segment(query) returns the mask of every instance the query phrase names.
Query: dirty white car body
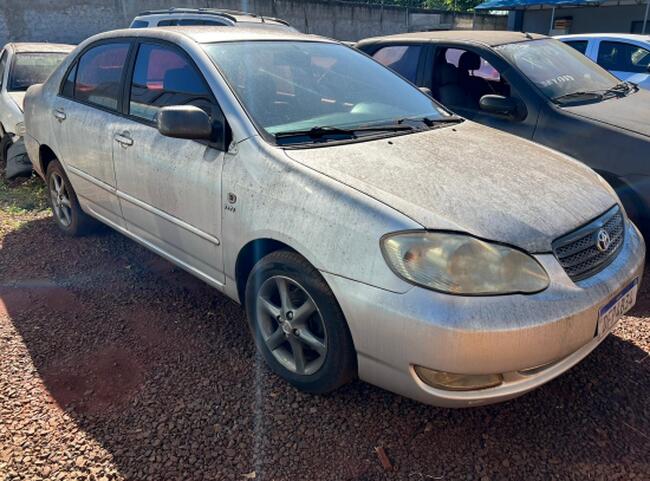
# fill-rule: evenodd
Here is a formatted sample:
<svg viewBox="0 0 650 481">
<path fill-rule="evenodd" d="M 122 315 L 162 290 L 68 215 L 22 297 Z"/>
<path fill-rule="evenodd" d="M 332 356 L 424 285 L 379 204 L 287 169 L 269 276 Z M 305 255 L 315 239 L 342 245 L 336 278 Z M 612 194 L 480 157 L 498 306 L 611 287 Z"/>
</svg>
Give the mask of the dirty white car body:
<svg viewBox="0 0 650 481">
<path fill-rule="evenodd" d="M 315 392 L 331 390 L 358 374 L 363 380 L 426 403 L 445 406 L 470 406 L 514 398 L 550 380 L 580 361 L 600 343 L 634 301 L 644 265 L 645 245 L 633 224 L 628 221 L 615 194 L 595 172 L 561 154 L 501 132 L 455 118 L 412 86 L 361 54 L 328 39 L 302 34 L 195 27 L 114 31 L 86 40 L 44 85 L 30 88 L 26 99 L 27 147 L 36 171 L 47 179 L 55 212 L 78 201 L 83 212 L 69 210 L 73 224 L 86 213 L 174 262 L 245 306 L 260 349 L 273 370 L 300 388 Z M 340 84 L 379 96 L 370 82 L 380 82 L 385 90 L 400 89 L 399 102 L 426 107 L 434 122 L 415 121 L 412 131 L 402 122 L 377 135 L 336 133 L 315 129 L 297 139 L 265 126 L 258 113 L 279 110 L 302 90 L 300 82 L 273 93 L 273 109 L 260 110 L 249 99 L 255 92 L 235 81 L 231 64 L 254 52 L 292 64 L 294 57 L 264 55 L 264 49 L 276 48 L 281 54 L 286 45 L 301 52 L 322 51 L 300 67 L 314 70 L 313 61 L 334 69 L 323 57 L 369 70 L 369 76 L 321 81 L 331 90 Z M 165 44 L 186 54 L 215 98 L 226 122 L 227 141 L 220 144 L 174 137 L 174 106 L 157 112 L 157 124 L 132 118 L 138 107 L 117 99 L 114 110 L 90 105 L 61 94 L 85 52 L 110 42 L 129 44 L 128 60 L 132 63 L 136 45 Z M 197 109 L 181 107 L 186 138 L 202 130 Z M 316 81 L 307 83 L 319 106 L 340 102 Z M 597 259 L 579 272 L 563 265 L 578 250 Z M 242 70 L 245 80 L 264 73 L 252 63 Z M 349 114 L 377 107 L 350 103 Z M 510 279 L 523 279 L 522 285 L 495 290 Z M 299 324 L 306 305 L 314 324 Z M 419 275 L 419 267 L 438 274 L 428 280 Z M 129 72 L 142 70 L 127 66 L 121 81 L 130 83 Z M 504 255 L 496 268 L 484 259 Z M 65 215 L 54 217 L 65 232 Z M 480 268 L 490 280 L 474 279 Z M 243 46 L 245 55 L 225 55 Z M 400 254 L 402 244 L 415 246 Z M 449 243 L 461 246 L 445 253 Z M 301 296 L 297 302 L 287 292 Z"/>
<path fill-rule="evenodd" d="M 7 43 L 0 52 L 0 157 L 6 160 L 8 151 L 11 145 L 19 141 L 24 134 L 23 99 L 28 85 L 22 85 L 14 79 L 17 59 L 35 55 L 39 56 L 43 55 L 56 56 L 59 62 L 75 47 L 71 45 L 40 43 Z M 38 84 L 44 80 L 47 76 L 38 78 Z"/>
</svg>

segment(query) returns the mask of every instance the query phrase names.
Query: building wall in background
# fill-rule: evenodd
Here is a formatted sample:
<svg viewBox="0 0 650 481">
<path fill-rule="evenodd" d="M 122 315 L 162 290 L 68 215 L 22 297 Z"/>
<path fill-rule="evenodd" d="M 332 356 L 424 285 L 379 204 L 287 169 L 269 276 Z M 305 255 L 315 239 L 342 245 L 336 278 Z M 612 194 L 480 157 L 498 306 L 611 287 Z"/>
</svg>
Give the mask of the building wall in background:
<svg viewBox="0 0 650 481">
<path fill-rule="evenodd" d="M 555 14 L 555 18 L 572 16 L 572 24 L 569 33 L 573 34 L 586 33 L 630 33 L 633 21 L 643 21 L 646 5 L 635 5 L 633 6 L 613 6 L 574 8 L 557 8 Z M 542 10 L 527 10 L 523 12 L 523 31 L 548 34 L 551 20 L 551 8 Z"/>
<path fill-rule="evenodd" d="M 9 41 L 40 41 L 78 43 L 89 36 L 103 31 L 127 27 L 136 14 L 145 10 L 174 6 L 227 8 L 282 18 L 303 32 L 319 34 L 343 40 L 358 40 L 365 37 L 410 31 L 447 28 L 472 28 L 472 15 L 407 9 L 400 7 L 348 3 L 324 0 L 99 0 L 0 0 L 0 46 Z M 476 29 L 506 29 L 506 17 L 477 16 Z"/>
</svg>

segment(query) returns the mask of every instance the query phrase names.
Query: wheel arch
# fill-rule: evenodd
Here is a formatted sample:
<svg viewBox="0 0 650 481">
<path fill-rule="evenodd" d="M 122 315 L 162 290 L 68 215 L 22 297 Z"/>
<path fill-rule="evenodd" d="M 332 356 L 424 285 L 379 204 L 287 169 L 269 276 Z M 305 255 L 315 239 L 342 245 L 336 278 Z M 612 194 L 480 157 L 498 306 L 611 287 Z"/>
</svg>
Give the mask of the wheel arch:
<svg viewBox="0 0 650 481">
<path fill-rule="evenodd" d="M 47 168 L 50 163 L 54 160 L 58 160 L 58 157 L 52 149 L 46 144 L 41 144 L 39 147 L 39 155 L 38 162 L 44 177 L 45 178 L 47 172 Z"/>
<path fill-rule="evenodd" d="M 245 244 L 238 253 L 235 265 L 235 277 L 237 289 L 237 295 L 240 303 L 245 306 L 245 298 L 246 284 L 250 273 L 256 263 L 264 257 L 273 252 L 280 250 L 288 250 L 296 253 L 306 259 L 306 257 L 295 249 L 283 242 L 270 238 L 266 237 L 252 240 Z"/>
</svg>

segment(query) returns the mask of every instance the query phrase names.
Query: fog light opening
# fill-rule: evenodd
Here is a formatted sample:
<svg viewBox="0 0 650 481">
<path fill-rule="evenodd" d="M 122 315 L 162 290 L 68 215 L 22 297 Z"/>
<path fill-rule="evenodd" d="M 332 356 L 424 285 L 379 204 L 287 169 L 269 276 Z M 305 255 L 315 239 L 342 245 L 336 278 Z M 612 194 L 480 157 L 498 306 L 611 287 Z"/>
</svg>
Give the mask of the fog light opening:
<svg viewBox="0 0 650 481">
<path fill-rule="evenodd" d="M 435 388 L 452 391 L 464 391 L 479 390 L 499 386 L 503 381 L 503 376 L 500 374 L 483 374 L 479 375 L 451 373 L 429 369 L 421 366 L 414 366 L 415 372 L 422 381 L 428 385 Z"/>
</svg>

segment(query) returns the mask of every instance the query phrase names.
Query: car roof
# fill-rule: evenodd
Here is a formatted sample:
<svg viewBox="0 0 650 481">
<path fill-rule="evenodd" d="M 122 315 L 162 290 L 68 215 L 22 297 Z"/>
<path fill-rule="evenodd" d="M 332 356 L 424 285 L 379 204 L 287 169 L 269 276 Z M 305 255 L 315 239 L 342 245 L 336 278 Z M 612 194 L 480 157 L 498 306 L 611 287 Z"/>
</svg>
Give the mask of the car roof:
<svg viewBox="0 0 650 481">
<path fill-rule="evenodd" d="M 306 41 L 328 43 L 339 43 L 331 39 L 315 35 L 305 34 L 296 31 L 273 28 L 266 29 L 262 27 L 252 28 L 242 27 L 234 28 L 226 26 L 171 26 L 167 27 L 160 27 L 136 29 L 123 29 L 105 32 L 99 34 L 88 39 L 93 41 L 118 37 L 139 37 L 158 38 L 164 40 L 178 41 L 189 38 L 197 43 L 211 43 L 241 41 L 253 41 L 257 40 L 270 41 Z"/>
<path fill-rule="evenodd" d="M 225 17 L 234 22 L 242 22 L 263 23 L 280 24 L 289 26 L 289 23 L 281 19 L 234 10 L 209 8 L 171 8 L 165 9 L 148 10 L 140 13 L 135 18 L 140 18 L 147 16 L 172 15 L 197 14 L 213 15 Z"/>
<path fill-rule="evenodd" d="M 15 53 L 42 53 L 46 52 L 61 53 L 70 53 L 75 47 L 74 45 L 42 42 L 13 42 L 9 44 Z"/>
<path fill-rule="evenodd" d="M 449 31 L 436 31 L 416 32 L 376 37 L 365 39 L 357 43 L 357 46 L 362 46 L 368 44 L 393 43 L 397 42 L 404 43 L 438 42 L 452 41 L 454 42 L 479 43 L 489 46 L 493 46 L 530 40 L 544 38 L 548 38 L 547 36 L 533 33 L 527 33 L 508 31 L 451 30 Z"/>
<path fill-rule="evenodd" d="M 580 34 L 562 35 L 556 36 L 553 38 L 562 39 L 595 38 L 606 38 L 646 42 L 650 42 L 650 35 L 632 34 L 606 33 L 591 33 L 589 34 Z"/>
</svg>

